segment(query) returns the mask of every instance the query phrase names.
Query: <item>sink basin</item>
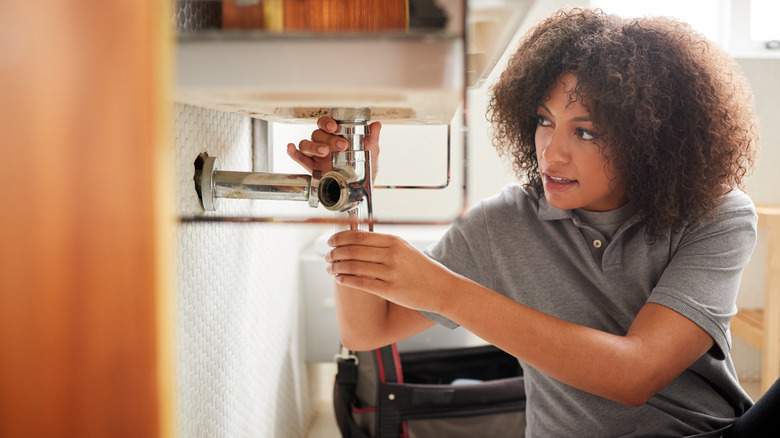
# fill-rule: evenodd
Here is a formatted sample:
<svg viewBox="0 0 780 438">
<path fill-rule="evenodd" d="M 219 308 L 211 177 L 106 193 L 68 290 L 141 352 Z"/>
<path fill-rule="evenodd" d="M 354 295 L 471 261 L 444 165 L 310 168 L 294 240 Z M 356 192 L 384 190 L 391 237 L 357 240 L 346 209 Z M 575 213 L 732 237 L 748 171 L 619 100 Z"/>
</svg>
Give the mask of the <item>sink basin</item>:
<svg viewBox="0 0 780 438">
<path fill-rule="evenodd" d="M 463 98 L 464 80 L 464 57 L 463 38 L 458 35 L 370 35 L 330 36 L 314 35 L 276 36 L 250 32 L 240 32 L 232 34 L 199 35 L 189 38 L 182 38 L 178 46 L 177 101 L 184 103 L 244 114 L 272 121 L 305 121 L 326 114 L 327 109 L 334 106 L 359 106 L 372 108 L 372 119 L 407 124 L 449 124 Z"/>
<path fill-rule="evenodd" d="M 357 31 L 322 30 L 316 26 L 287 28 L 283 10 L 305 8 L 295 12 L 306 20 L 321 20 L 325 10 L 339 4 L 337 0 L 327 3 L 309 3 L 296 0 L 286 3 L 257 3 L 254 12 L 265 17 L 259 28 L 238 28 L 228 23 L 234 19 L 251 17 L 252 6 L 237 9 L 224 18 L 221 28 L 181 32 L 177 46 L 177 83 L 176 100 L 180 102 L 280 122 L 310 121 L 324 114 L 332 107 L 371 107 L 372 119 L 390 123 L 415 124 L 449 124 L 464 98 L 466 87 L 480 86 L 493 69 L 534 0 L 408 0 L 406 26 L 379 30 L 362 27 Z M 439 25 L 419 24 L 419 18 L 431 13 L 437 17 L 440 12 L 446 17 Z M 371 8 L 390 5 L 388 0 L 358 12 L 361 17 L 370 17 Z M 338 10 L 349 15 L 357 11 Z"/>
</svg>

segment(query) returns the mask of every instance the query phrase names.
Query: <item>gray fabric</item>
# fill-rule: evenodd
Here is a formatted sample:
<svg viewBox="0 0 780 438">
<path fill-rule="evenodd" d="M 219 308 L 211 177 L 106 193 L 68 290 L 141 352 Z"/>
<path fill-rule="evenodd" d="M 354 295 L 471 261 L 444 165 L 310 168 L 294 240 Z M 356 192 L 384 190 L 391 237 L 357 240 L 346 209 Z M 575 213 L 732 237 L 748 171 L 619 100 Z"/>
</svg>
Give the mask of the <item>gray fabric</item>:
<svg viewBox="0 0 780 438">
<path fill-rule="evenodd" d="M 573 210 L 574 214 L 582 221 L 582 226 L 588 226 L 592 227 L 604 235 L 607 240 L 611 240 L 618 228 L 634 214 L 635 209 L 633 204 L 627 204 L 615 210 L 604 212 L 589 211 L 581 209 L 577 209 Z"/>
<path fill-rule="evenodd" d="M 678 232 L 669 231 L 659 236 L 655 244 L 647 244 L 643 220 L 634 214 L 618 228 L 611 241 L 595 248 L 592 241 L 602 233 L 585 225 L 569 210 L 560 210 L 550 206 L 545 199 L 516 185 L 511 185 L 498 195 L 479 204 L 449 230 L 442 240 L 427 251 L 430 256 L 456 272 L 532 308 L 568 321 L 619 335 L 626 334 L 638 310 L 647 302 L 657 303 L 675 310 L 700 326 L 714 339 L 716 346 L 641 407 L 633 408 L 581 391 L 557 381 L 522 362 L 526 378 L 528 437 L 717 436 L 753 403 L 739 385 L 730 357 L 729 319 L 736 313 L 735 300 L 742 272 L 755 245 L 757 216 L 752 201 L 737 189 L 725 195 L 716 220 Z M 452 329 L 458 324 L 439 315 L 425 313 L 429 318 Z"/>
<path fill-rule="evenodd" d="M 449 417 L 438 419 L 428 418 L 420 420 L 407 420 L 407 438 L 489 437 L 494 438 L 523 438 L 523 430 L 526 424 L 524 412 L 509 412 L 501 414 L 493 414 L 486 416 L 471 416 Z"/>
</svg>

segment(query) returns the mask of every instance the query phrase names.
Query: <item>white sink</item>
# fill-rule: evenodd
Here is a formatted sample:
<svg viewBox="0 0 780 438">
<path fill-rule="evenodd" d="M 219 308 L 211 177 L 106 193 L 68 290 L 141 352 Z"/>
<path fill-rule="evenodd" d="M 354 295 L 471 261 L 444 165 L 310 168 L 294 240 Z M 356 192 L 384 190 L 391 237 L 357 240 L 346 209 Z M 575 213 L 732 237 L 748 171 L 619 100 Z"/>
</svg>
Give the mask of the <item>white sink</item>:
<svg viewBox="0 0 780 438">
<path fill-rule="evenodd" d="M 224 111 L 236 112 L 267 120 L 288 122 L 320 117 L 326 109 L 336 106 L 372 108 L 372 119 L 407 124 L 449 124 L 463 98 L 465 66 L 463 40 L 460 36 L 446 35 L 431 37 L 403 35 L 310 37 L 306 36 L 284 37 L 242 32 L 237 34 L 198 35 L 181 39 L 177 51 L 177 101 Z"/>
</svg>

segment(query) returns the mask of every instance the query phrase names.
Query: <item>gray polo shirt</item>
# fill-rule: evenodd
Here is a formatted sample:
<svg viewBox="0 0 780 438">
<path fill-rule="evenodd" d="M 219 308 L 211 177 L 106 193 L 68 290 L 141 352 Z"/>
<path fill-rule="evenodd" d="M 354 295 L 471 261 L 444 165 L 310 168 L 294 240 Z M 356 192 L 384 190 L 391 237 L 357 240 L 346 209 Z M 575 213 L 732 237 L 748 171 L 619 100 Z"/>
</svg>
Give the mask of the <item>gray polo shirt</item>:
<svg viewBox="0 0 780 438">
<path fill-rule="evenodd" d="M 643 218 L 619 208 L 613 214 L 627 219 L 614 230 L 608 214 L 592 219 L 602 223 L 589 226 L 576 211 L 560 210 L 549 205 L 544 198 L 517 185 L 510 185 L 500 194 L 478 204 L 426 253 L 450 269 L 518 302 L 561 319 L 618 335 L 626 334 L 636 314 L 645 303 L 652 302 L 671 308 L 697 324 L 715 340 L 714 347 L 641 407 L 634 408 L 587 393 L 562 383 L 523 363 L 527 400 L 527 437 L 654 437 L 717 436 L 753 403 L 739 385 L 729 353 L 731 345 L 728 320 L 736 313 L 735 301 L 743 269 L 755 245 L 757 218 L 752 200 L 741 191 L 735 190 L 724 196 L 715 220 L 678 232 L 666 231 L 652 244 L 647 243 Z M 425 314 L 433 320 L 453 329 L 458 324 L 439 315 Z"/>
</svg>

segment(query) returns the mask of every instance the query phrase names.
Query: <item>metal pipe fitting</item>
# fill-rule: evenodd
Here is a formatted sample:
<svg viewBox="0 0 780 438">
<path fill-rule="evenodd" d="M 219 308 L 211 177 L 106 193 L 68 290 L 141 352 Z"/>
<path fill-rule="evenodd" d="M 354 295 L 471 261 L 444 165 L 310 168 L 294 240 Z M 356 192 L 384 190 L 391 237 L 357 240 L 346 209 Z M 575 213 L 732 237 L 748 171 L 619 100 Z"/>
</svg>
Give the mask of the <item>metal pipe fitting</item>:
<svg viewBox="0 0 780 438">
<path fill-rule="evenodd" d="M 338 212 L 349 220 L 349 229 L 366 229 L 373 232 L 372 175 L 370 151 L 364 151 L 364 137 L 370 134 L 368 123 L 370 119 L 370 108 L 350 108 L 338 107 L 331 109 L 331 117 L 339 124 L 340 129 L 336 134 L 346 139 L 349 144 L 348 150 L 341 152 L 333 152 L 332 157 L 332 164 L 333 170 L 323 175 L 320 185 L 320 197 L 323 204 L 327 209 Z"/>
<path fill-rule="evenodd" d="M 196 189 L 205 211 L 216 211 L 220 198 L 307 201 L 310 206 L 316 208 L 320 202 L 327 209 L 347 218 L 350 229 L 362 229 L 373 230 L 372 185 L 371 152 L 364 150 L 364 137 L 370 134 L 368 123 L 370 116 L 370 108 L 333 108 L 330 115 L 339 123 L 340 129 L 336 134 L 346 139 L 350 146 L 346 151 L 334 152 L 331 157 L 332 170 L 324 175 L 317 170 L 311 175 L 250 172 L 220 171 L 217 158 L 201 154 L 196 161 L 195 180 Z"/>
<path fill-rule="evenodd" d="M 204 210 L 213 211 L 217 210 L 219 198 L 274 200 L 307 201 L 311 207 L 318 207 L 319 173 L 315 171 L 314 175 L 253 172 L 220 171 L 217 157 L 200 156 L 202 167 L 196 163 L 195 180 L 196 188 Z"/>
<path fill-rule="evenodd" d="M 326 209 L 337 212 L 345 212 L 358 207 L 370 197 L 370 173 L 366 171 L 370 160 L 369 151 L 347 151 L 333 155 L 333 170 L 325 174 L 320 181 L 319 190 L 320 201 Z"/>
</svg>

